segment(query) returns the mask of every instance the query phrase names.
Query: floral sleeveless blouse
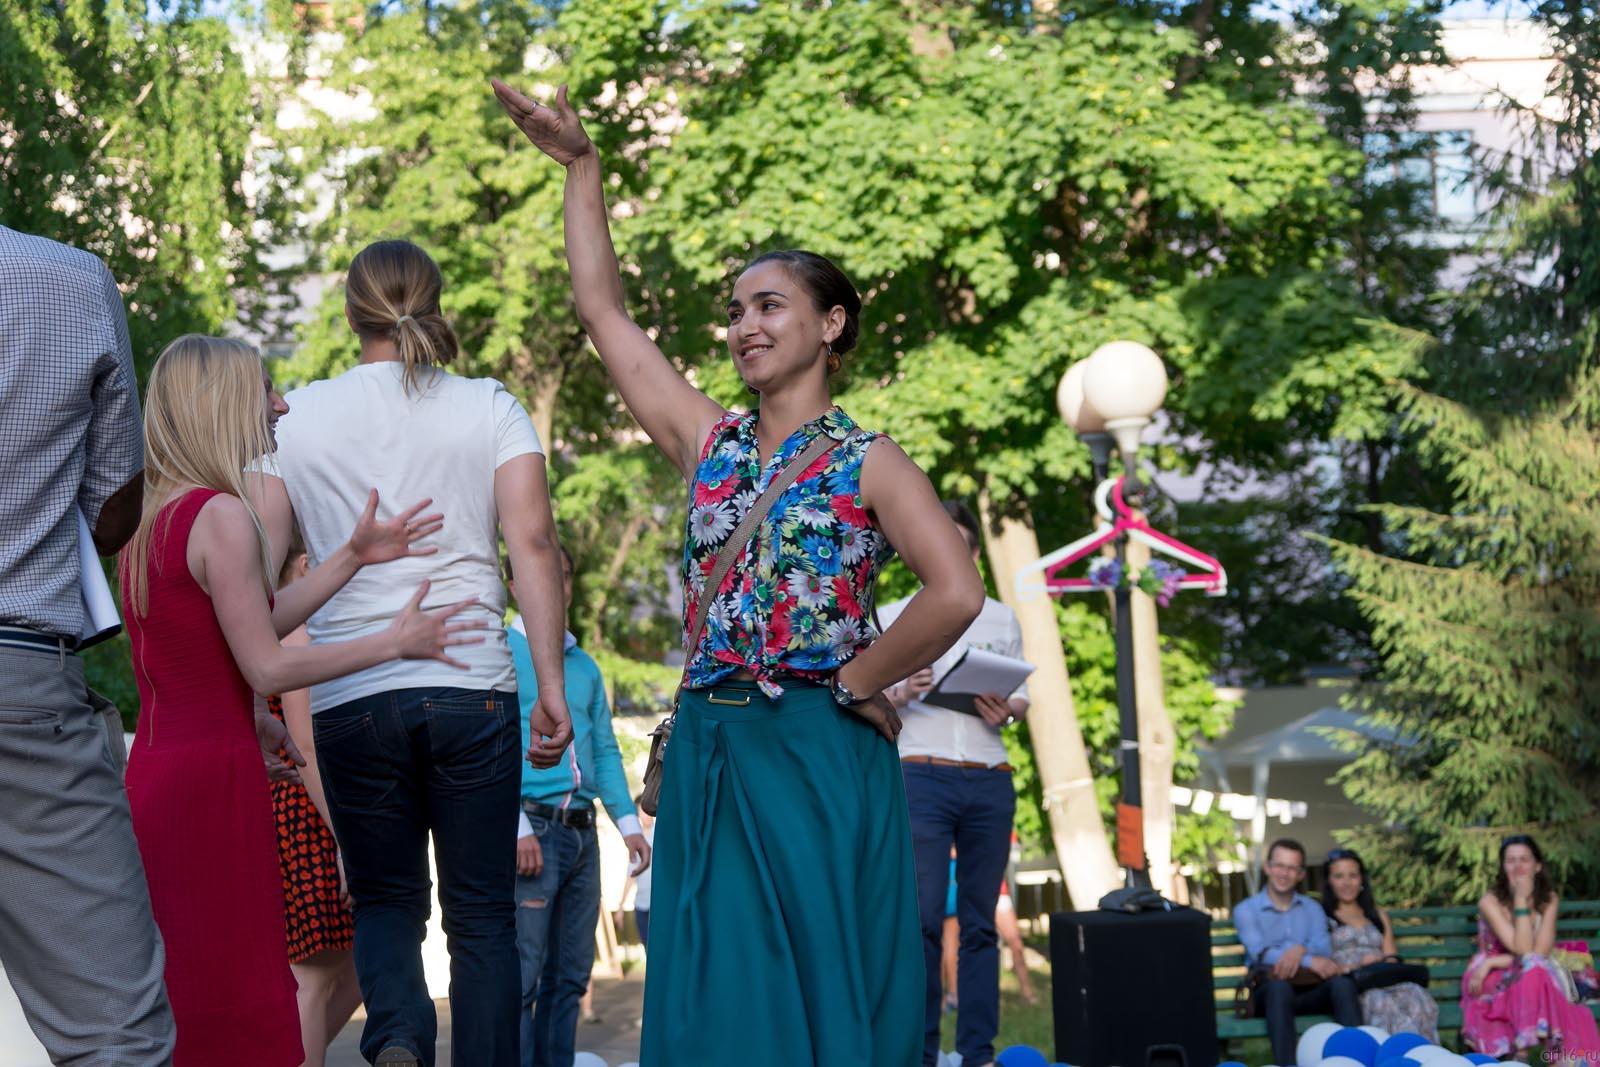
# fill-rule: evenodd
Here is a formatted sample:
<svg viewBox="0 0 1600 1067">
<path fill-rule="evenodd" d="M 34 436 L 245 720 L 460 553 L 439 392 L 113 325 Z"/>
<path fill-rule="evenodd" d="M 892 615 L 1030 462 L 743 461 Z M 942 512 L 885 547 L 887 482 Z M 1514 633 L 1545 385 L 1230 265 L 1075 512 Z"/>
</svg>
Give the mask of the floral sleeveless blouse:
<svg viewBox="0 0 1600 1067">
<path fill-rule="evenodd" d="M 866 450 L 881 434 L 867 433 L 845 440 L 857 426 L 838 406 L 792 433 L 763 469 L 756 438 L 757 413 L 729 412 L 711 429 L 694 476 L 683 560 L 686 635 L 701 597 L 715 594 L 699 646 L 693 650 L 686 673 L 686 688 L 705 688 L 741 670 L 749 670 L 768 697 L 781 697 L 783 677 L 822 682 L 877 637 L 870 620 L 873 594 L 880 569 L 894 552 L 862 506 L 860 475 Z M 754 502 L 788 460 L 824 433 L 842 442 L 820 458 L 782 494 L 730 569 L 721 589 L 708 594 L 705 585 L 720 550 Z"/>
</svg>

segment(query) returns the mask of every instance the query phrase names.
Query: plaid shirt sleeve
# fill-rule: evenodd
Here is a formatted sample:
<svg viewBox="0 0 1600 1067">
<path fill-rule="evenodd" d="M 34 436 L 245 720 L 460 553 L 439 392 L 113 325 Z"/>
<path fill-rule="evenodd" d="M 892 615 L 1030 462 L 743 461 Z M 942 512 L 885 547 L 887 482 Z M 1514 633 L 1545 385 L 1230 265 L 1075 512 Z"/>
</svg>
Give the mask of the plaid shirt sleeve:
<svg viewBox="0 0 1600 1067">
<path fill-rule="evenodd" d="M 92 410 L 87 433 L 85 467 L 77 502 L 91 528 L 98 523 L 101 510 L 108 498 L 143 470 L 143 437 L 132 350 L 122 299 L 110 271 L 102 267 L 104 350 L 98 362 L 92 389 Z"/>
</svg>

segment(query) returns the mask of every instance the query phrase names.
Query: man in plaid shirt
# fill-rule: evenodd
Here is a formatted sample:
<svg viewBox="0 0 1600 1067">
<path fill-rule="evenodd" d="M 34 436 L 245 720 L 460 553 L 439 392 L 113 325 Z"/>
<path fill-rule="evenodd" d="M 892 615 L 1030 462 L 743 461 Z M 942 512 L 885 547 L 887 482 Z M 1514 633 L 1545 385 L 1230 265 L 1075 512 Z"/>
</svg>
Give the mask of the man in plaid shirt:
<svg viewBox="0 0 1600 1067">
<path fill-rule="evenodd" d="M 92 703 L 75 647 L 84 624 L 77 514 L 86 518 L 99 553 L 113 554 L 131 537 L 138 523 L 142 494 L 142 436 L 132 357 L 121 298 L 107 267 L 85 252 L 0 226 L 0 690 L 0 961 L 33 1030 L 57 1064 L 156 1067 L 171 1062 L 174 1028 L 163 983 L 164 956 L 153 918 L 113 742 Z"/>
</svg>

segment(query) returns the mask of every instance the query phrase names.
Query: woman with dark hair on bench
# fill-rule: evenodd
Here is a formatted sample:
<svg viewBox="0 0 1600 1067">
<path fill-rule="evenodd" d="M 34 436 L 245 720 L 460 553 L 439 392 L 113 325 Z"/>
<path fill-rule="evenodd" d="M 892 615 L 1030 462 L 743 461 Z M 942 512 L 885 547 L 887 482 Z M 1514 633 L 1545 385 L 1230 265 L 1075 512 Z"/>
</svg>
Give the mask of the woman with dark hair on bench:
<svg viewBox="0 0 1600 1067">
<path fill-rule="evenodd" d="M 1571 979 L 1550 957 L 1555 945 L 1560 902 L 1544 864 L 1543 854 L 1531 835 L 1519 834 L 1504 838 L 1499 849 L 1499 867 L 1493 888 L 1479 902 L 1479 948 L 1462 977 L 1463 1039 L 1479 1052 L 1526 1061 L 1530 1050 L 1544 1042 L 1547 1055 L 1578 1059 L 1600 1057 L 1600 1031 L 1587 1007 L 1574 1001 Z"/>
<path fill-rule="evenodd" d="M 1377 906 L 1364 863 L 1355 851 L 1335 848 L 1328 856 L 1322 902 L 1330 923 L 1332 958 L 1357 982 L 1364 1021 L 1392 1033 L 1416 1033 L 1437 1043 L 1438 1005 L 1418 981 L 1396 979 L 1414 977 L 1403 970 L 1388 913 Z M 1411 968 L 1420 977 L 1426 973 L 1420 968 Z"/>
</svg>

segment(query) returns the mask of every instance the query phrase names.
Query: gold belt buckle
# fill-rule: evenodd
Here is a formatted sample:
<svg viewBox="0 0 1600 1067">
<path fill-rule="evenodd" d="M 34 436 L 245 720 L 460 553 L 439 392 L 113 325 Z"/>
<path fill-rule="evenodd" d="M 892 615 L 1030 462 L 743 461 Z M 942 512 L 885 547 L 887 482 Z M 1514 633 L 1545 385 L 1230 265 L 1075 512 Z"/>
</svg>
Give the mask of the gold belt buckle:
<svg viewBox="0 0 1600 1067">
<path fill-rule="evenodd" d="M 752 695 L 746 691 L 740 699 L 728 699 L 720 698 L 714 690 L 708 691 L 707 698 L 709 703 L 717 705 L 742 707 L 750 705 Z"/>
</svg>

